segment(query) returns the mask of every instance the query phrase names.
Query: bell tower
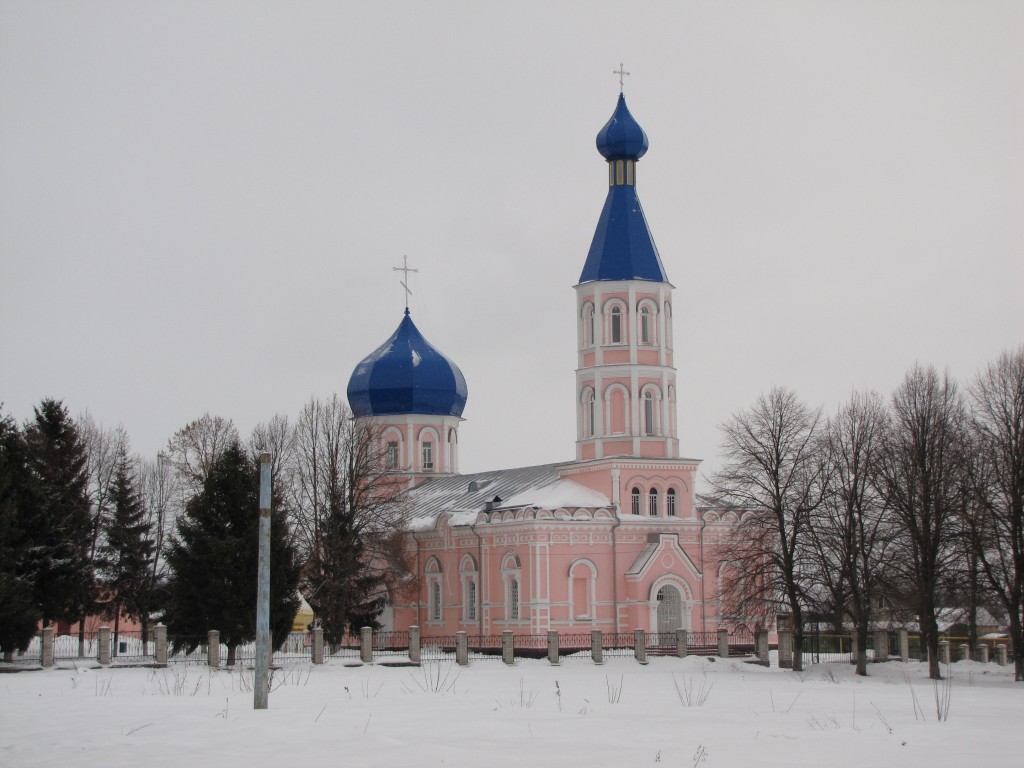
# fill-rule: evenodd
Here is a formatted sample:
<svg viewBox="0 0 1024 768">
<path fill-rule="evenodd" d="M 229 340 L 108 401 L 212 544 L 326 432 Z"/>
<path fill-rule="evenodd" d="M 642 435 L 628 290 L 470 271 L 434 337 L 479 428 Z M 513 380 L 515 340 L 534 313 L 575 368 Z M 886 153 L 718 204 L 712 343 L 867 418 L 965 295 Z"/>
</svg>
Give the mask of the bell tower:
<svg viewBox="0 0 1024 768">
<path fill-rule="evenodd" d="M 621 92 L 613 115 L 597 135 L 597 149 L 608 163 L 608 193 L 579 282 L 575 287 L 578 335 L 578 359 L 576 375 L 577 415 L 577 461 L 585 461 L 620 456 L 640 458 L 679 458 L 676 420 L 676 373 L 673 364 L 672 316 L 672 290 L 636 194 L 636 165 L 648 148 L 648 137 L 629 112 Z"/>
</svg>

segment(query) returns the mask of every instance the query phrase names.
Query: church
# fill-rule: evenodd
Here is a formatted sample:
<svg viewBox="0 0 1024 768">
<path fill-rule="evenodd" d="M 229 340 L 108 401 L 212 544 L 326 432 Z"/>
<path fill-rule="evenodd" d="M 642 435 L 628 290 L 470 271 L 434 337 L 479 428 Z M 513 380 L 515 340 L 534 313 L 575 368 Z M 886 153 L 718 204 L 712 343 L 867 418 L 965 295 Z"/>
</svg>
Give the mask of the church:
<svg viewBox="0 0 1024 768">
<path fill-rule="evenodd" d="M 648 139 L 620 94 L 612 116 L 597 135 L 596 144 L 608 167 L 608 193 L 574 293 L 577 322 L 575 461 L 460 475 L 458 432 L 469 389 L 461 370 L 420 334 L 407 307 L 394 335 L 357 365 L 346 390 L 353 416 L 378 424 L 388 467 L 408 488 L 410 527 L 406 545 L 417 576 L 407 594 L 395 590 L 381 619 L 386 629 L 401 630 L 418 625 L 424 638 L 464 631 L 473 635 L 566 633 L 605 632 L 713 632 L 730 623 L 720 612 L 720 565 L 713 546 L 733 520 L 732 513 L 700 504 L 693 491 L 699 460 L 680 456 L 676 414 L 677 386 L 673 342 L 673 290 L 637 196 L 637 165 L 648 149 Z"/>
</svg>

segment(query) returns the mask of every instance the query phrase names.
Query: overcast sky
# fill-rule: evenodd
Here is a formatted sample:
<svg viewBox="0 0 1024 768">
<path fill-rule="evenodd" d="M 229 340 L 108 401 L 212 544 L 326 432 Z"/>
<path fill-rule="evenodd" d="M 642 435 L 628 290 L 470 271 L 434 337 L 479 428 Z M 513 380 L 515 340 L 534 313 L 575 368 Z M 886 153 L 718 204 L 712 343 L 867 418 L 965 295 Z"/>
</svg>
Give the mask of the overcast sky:
<svg viewBox="0 0 1024 768">
<path fill-rule="evenodd" d="M 109 427 L 124 424 L 138 453 L 154 456 L 175 430 L 207 411 L 233 419 L 243 435 L 278 411 L 294 417 L 308 398 L 343 394 L 354 365 L 388 337 L 401 319 L 404 295 L 392 267 L 410 258 L 413 317 L 426 338 L 461 366 L 470 388 L 460 443 L 464 472 L 574 458 L 575 292 L 606 191 L 606 168 L 593 139 L 613 111 L 620 84 L 611 71 L 624 61 L 628 106 L 651 140 L 638 169 L 638 192 L 675 293 L 674 312 L 681 453 L 718 466 L 719 424 L 775 383 L 830 411 L 858 388 L 890 392 L 916 360 L 966 378 L 1024 338 L 1024 8 L 1021 2 L 515 2 L 0 2 L 0 401 L 20 422 L 42 397 L 55 397 Z"/>
</svg>

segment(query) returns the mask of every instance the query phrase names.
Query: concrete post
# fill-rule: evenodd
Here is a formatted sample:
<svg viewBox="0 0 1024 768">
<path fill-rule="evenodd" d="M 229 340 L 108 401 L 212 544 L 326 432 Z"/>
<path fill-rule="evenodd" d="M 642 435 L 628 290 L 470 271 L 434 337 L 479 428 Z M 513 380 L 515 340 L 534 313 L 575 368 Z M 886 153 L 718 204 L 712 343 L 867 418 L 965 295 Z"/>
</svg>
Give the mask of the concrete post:
<svg viewBox="0 0 1024 768">
<path fill-rule="evenodd" d="M 361 627 L 360 658 L 363 663 L 367 664 L 372 663 L 373 657 L 373 651 L 372 647 L 373 639 L 373 631 L 372 627 Z"/>
<path fill-rule="evenodd" d="M 787 629 L 780 629 L 778 632 L 778 662 L 780 668 L 789 669 L 793 668 L 793 633 Z"/>
<path fill-rule="evenodd" d="M 54 662 L 54 636 L 52 627 L 46 627 L 42 629 L 41 648 L 41 666 L 45 668 L 53 666 Z"/>
<path fill-rule="evenodd" d="M 905 663 L 909 662 L 910 655 L 909 652 L 909 631 L 904 628 L 898 629 L 898 635 L 901 661 Z"/>
<path fill-rule="evenodd" d="M 553 630 L 547 632 L 547 644 L 548 660 L 551 665 L 559 665 L 559 636 L 558 632 Z"/>
<path fill-rule="evenodd" d="M 456 640 L 456 663 L 461 666 L 467 666 L 469 662 L 468 653 L 468 637 L 466 631 L 458 631 L 455 636 Z"/>
<path fill-rule="evenodd" d="M 168 661 L 168 651 L 167 628 L 162 622 L 156 625 L 154 629 L 155 660 L 158 665 L 166 665 Z"/>
<path fill-rule="evenodd" d="M 218 630 L 210 630 L 208 633 L 207 643 L 208 647 L 208 666 L 215 667 L 220 667 L 220 634 Z"/>
<path fill-rule="evenodd" d="M 258 563 L 256 609 L 254 675 L 254 709 L 263 710 L 268 709 L 269 687 L 269 671 L 271 655 L 271 643 L 269 623 L 270 607 L 270 570 L 271 482 L 271 455 L 268 451 L 260 454 L 260 473 L 259 494 L 260 504 L 258 516 Z"/>
<path fill-rule="evenodd" d="M 421 639 L 419 626 L 411 626 L 409 629 L 409 653 L 410 661 L 416 664 L 420 664 L 421 660 Z"/>
<path fill-rule="evenodd" d="M 942 664 L 950 664 L 950 646 L 949 641 L 943 640 L 938 642 L 939 652 L 939 662 Z"/>
<path fill-rule="evenodd" d="M 97 640 L 97 659 L 99 664 L 108 666 L 111 662 L 111 631 L 109 627 L 103 626 L 98 629 Z"/>
<path fill-rule="evenodd" d="M 755 634 L 755 654 L 760 664 L 766 667 L 769 666 L 769 639 L 767 630 L 758 630 Z"/>
<path fill-rule="evenodd" d="M 999 666 L 1006 666 L 1008 662 L 1007 657 L 1007 648 L 1006 644 L 996 644 L 996 661 Z"/>
<path fill-rule="evenodd" d="M 970 647 L 967 643 L 959 645 L 959 661 L 971 661 Z"/>
<path fill-rule="evenodd" d="M 717 635 L 718 651 L 718 656 L 722 658 L 728 658 L 729 654 L 728 631 L 726 628 L 719 628 Z"/>
<path fill-rule="evenodd" d="M 505 664 L 510 665 L 514 664 L 514 633 L 510 630 L 506 630 L 502 632 L 501 646 L 502 652 L 502 660 Z"/>
<path fill-rule="evenodd" d="M 877 630 L 874 632 L 873 645 L 873 662 L 883 662 L 888 660 L 888 630 Z"/>
<path fill-rule="evenodd" d="M 646 643 L 645 630 L 639 629 L 634 630 L 634 655 L 637 661 L 642 664 L 647 664 Z"/>
<path fill-rule="evenodd" d="M 854 632 L 849 635 L 850 657 L 851 663 L 855 664 L 858 657 L 858 636 L 856 632 Z"/>
<path fill-rule="evenodd" d="M 603 640 L 602 631 L 596 629 L 591 631 L 591 647 L 592 659 L 595 664 L 603 664 Z"/>
<path fill-rule="evenodd" d="M 322 627 L 314 627 L 311 632 L 311 662 L 318 665 L 324 663 L 324 637 Z"/>
<path fill-rule="evenodd" d="M 676 629 L 676 654 L 678 658 L 685 658 L 688 654 L 688 637 L 686 629 Z"/>
<path fill-rule="evenodd" d="M 987 644 L 983 643 L 979 643 L 976 650 L 977 655 L 976 657 L 979 662 L 985 663 L 989 663 L 989 648 Z"/>
</svg>

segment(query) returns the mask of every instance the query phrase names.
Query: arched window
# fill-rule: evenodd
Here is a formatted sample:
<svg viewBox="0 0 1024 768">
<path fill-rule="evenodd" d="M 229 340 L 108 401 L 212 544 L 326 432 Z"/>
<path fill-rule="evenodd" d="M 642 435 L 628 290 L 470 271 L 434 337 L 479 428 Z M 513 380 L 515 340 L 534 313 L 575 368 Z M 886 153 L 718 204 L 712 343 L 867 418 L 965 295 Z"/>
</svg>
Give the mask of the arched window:
<svg viewBox="0 0 1024 768">
<path fill-rule="evenodd" d="M 424 441 L 422 444 L 422 467 L 425 472 L 433 469 L 433 443 L 429 441 Z"/>
<path fill-rule="evenodd" d="M 647 345 L 651 343 L 651 322 L 650 311 L 646 306 L 641 308 L 640 313 L 640 344 Z"/>
<path fill-rule="evenodd" d="M 659 497 L 657 489 L 652 488 L 649 493 L 648 502 L 649 500 L 648 516 L 658 516 L 659 512 L 659 508 L 658 499 Z"/>
<path fill-rule="evenodd" d="M 571 618 L 578 620 L 589 620 L 594 618 L 594 607 L 597 569 L 590 560 L 578 560 L 571 565 L 569 571 L 569 595 L 571 603 Z"/>
<path fill-rule="evenodd" d="M 426 562 L 425 573 L 427 585 L 428 621 L 440 622 L 443 617 L 443 610 L 441 582 L 441 571 L 440 564 L 436 558 L 432 557 Z"/>
<path fill-rule="evenodd" d="M 398 468 L 399 450 L 397 441 L 388 441 L 386 451 L 386 461 L 387 469 L 393 470 Z"/>
<path fill-rule="evenodd" d="M 584 305 L 582 314 L 583 334 L 583 347 L 592 347 L 594 344 L 594 308 L 592 304 L 588 303 Z"/>
<path fill-rule="evenodd" d="M 582 401 L 583 413 L 583 433 L 582 437 L 587 438 L 595 436 L 595 395 L 592 389 L 588 388 L 584 390 Z"/>
<path fill-rule="evenodd" d="M 672 315 L 671 304 L 665 301 L 664 308 L 665 336 L 665 346 L 671 349 L 672 347 Z"/>
<path fill-rule="evenodd" d="M 676 497 L 676 492 L 674 488 L 669 488 L 667 492 L 667 515 L 673 517 L 677 516 Z"/>
<path fill-rule="evenodd" d="M 646 435 L 652 436 L 656 434 L 655 426 L 656 422 L 655 417 L 655 402 L 653 390 L 647 390 L 644 394 L 644 431 Z"/>
<path fill-rule="evenodd" d="M 610 328 L 611 344 L 622 344 L 622 324 L 621 309 L 617 306 L 611 308 L 610 319 Z"/>
<path fill-rule="evenodd" d="M 440 621 L 442 617 L 442 609 L 441 586 L 439 581 L 431 581 L 430 606 L 430 612 L 431 620 L 436 621 Z"/>
<path fill-rule="evenodd" d="M 632 514 L 636 515 L 640 515 L 640 501 L 641 493 L 639 487 L 634 487 L 631 492 L 631 500 Z"/>
<path fill-rule="evenodd" d="M 478 606 L 477 589 L 478 575 L 475 561 L 470 555 L 464 556 L 460 565 L 460 574 L 463 591 L 463 621 L 474 621 L 478 618 L 477 604 Z"/>
<path fill-rule="evenodd" d="M 520 615 L 519 608 L 519 602 L 520 598 L 519 591 L 519 580 L 514 576 L 509 579 L 508 592 L 508 618 L 514 620 L 518 620 Z"/>
</svg>

